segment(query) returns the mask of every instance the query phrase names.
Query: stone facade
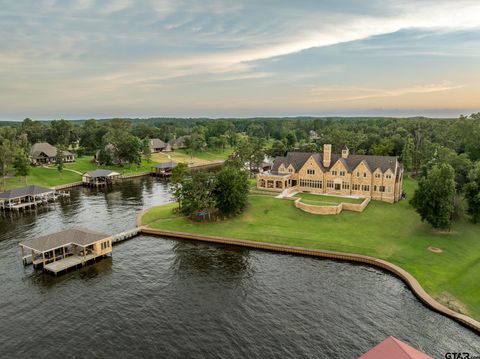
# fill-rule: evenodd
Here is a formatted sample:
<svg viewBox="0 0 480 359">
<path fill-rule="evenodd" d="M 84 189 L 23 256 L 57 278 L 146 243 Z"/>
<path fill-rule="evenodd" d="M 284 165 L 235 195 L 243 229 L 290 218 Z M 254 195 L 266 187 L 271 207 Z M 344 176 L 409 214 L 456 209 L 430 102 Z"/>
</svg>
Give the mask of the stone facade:
<svg viewBox="0 0 480 359">
<path fill-rule="evenodd" d="M 403 187 L 403 168 L 396 157 L 382 156 L 351 155 L 346 147 L 342 151 L 342 155 L 331 153 L 331 145 L 325 144 L 323 154 L 315 153 L 289 152 L 286 157 L 277 157 L 271 171 L 257 175 L 257 188 L 281 192 L 286 189 L 291 189 L 301 192 L 307 192 L 345 196 L 355 196 L 392 203 L 399 201 L 402 197 Z"/>
</svg>

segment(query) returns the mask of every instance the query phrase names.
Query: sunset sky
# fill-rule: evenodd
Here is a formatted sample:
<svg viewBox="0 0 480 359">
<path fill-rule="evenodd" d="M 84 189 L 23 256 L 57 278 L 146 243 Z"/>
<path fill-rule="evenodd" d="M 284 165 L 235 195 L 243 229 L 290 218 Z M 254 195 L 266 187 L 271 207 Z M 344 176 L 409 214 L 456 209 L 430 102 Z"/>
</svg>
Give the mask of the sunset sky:
<svg viewBox="0 0 480 359">
<path fill-rule="evenodd" d="M 35 119 L 129 117 L 222 117 L 325 115 L 365 115 L 454 117 L 480 111 L 480 1 L 368 0 L 294 0 L 195 1 L 169 0 L 0 0 L 0 120 Z"/>
</svg>

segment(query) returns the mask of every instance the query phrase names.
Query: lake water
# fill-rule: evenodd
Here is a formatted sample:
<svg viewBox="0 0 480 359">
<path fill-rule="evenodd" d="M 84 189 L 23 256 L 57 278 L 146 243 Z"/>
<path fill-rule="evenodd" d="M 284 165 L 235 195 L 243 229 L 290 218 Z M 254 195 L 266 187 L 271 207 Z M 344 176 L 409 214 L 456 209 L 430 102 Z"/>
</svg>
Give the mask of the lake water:
<svg viewBox="0 0 480 359">
<path fill-rule="evenodd" d="M 72 189 L 70 199 L 30 213 L 0 215 L 0 358 L 44 357 L 55 358 L 75 357 L 164 358 L 355 358 L 391 334 L 436 358 L 444 358 L 445 352 L 460 351 L 480 355 L 480 336 L 451 320 L 424 307 L 400 280 L 380 270 L 348 263 L 202 243 L 145 236 L 137 237 L 114 247 L 113 256 L 90 266 L 55 277 L 22 265 L 18 245 L 21 241 L 75 226 L 81 226 L 112 234 L 131 228 L 135 225 L 135 217 L 142 209 L 169 201 L 168 185 L 156 179 L 144 178 L 123 182 L 108 190 Z"/>
</svg>

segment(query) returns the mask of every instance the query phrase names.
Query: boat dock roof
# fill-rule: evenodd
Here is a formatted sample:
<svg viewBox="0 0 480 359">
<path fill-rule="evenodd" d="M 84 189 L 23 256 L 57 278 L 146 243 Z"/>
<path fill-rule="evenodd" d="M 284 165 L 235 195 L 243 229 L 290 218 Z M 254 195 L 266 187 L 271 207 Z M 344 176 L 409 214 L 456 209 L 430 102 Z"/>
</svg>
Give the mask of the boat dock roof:
<svg viewBox="0 0 480 359">
<path fill-rule="evenodd" d="M 41 187 L 39 186 L 31 185 L 29 186 L 12 189 L 2 193 L 0 193 L 0 200 L 8 200 L 25 197 L 30 196 L 37 196 L 49 194 L 55 192 L 55 190 L 48 188 Z"/>
<path fill-rule="evenodd" d="M 22 242 L 18 245 L 32 250 L 36 252 L 43 253 L 72 244 L 82 247 L 90 245 L 103 239 L 109 238 L 111 235 L 95 232 L 90 230 L 79 228 L 72 228 L 59 232 L 40 237 L 30 240 Z"/>
<path fill-rule="evenodd" d="M 120 174 L 120 173 L 110 170 L 100 169 L 98 169 L 93 171 L 87 172 L 83 175 L 86 176 L 88 176 L 93 178 L 106 177 L 115 176 L 119 176 Z"/>
</svg>

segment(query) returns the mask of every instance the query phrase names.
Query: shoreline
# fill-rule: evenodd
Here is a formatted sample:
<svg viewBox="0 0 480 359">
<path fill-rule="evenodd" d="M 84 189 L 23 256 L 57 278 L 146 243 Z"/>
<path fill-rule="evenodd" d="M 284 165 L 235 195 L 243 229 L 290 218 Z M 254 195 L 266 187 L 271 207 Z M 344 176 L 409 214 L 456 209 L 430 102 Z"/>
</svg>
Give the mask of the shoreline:
<svg viewBox="0 0 480 359">
<path fill-rule="evenodd" d="M 140 229 L 140 233 L 145 234 L 170 238 L 177 238 L 191 240 L 195 240 L 212 243 L 240 246 L 250 248 L 290 254 L 303 255 L 363 264 L 382 269 L 394 275 L 403 281 L 420 301 L 429 308 L 456 321 L 472 330 L 480 335 L 480 322 L 466 315 L 454 311 L 438 302 L 426 292 L 414 276 L 402 268 L 390 262 L 375 257 L 351 253 L 291 246 L 258 241 L 234 239 L 234 238 L 203 235 L 185 232 L 157 229 L 142 225 L 142 219 L 144 214 L 151 209 L 160 206 L 155 206 L 142 211 L 137 215 L 136 224 Z"/>
</svg>

